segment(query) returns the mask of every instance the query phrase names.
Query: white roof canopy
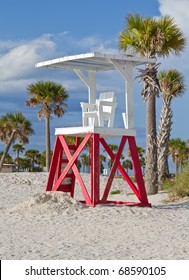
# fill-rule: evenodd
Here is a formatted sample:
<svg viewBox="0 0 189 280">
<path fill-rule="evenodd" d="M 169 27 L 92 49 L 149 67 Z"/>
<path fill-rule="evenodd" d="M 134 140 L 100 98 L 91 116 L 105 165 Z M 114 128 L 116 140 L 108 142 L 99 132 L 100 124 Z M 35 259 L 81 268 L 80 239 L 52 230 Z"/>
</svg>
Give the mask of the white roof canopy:
<svg viewBox="0 0 189 280">
<path fill-rule="evenodd" d="M 120 64 L 125 65 L 128 63 L 130 63 L 134 66 L 149 63 L 153 63 L 157 60 L 153 59 L 152 59 L 130 56 L 132 55 L 117 55 L 103 54 L 95 52 L 91 53 L 89 53 L 76 55 L 72 56 L 66 56 L 59 58 L 42 62 L 36 64 L 35 67 L 39 67 L 56 68 L 69 69 L 71 70 L 76 69 L 92 71 L 96 71 L 94 72 L 100 71 L 115 70 L 116 66 L 114 65 L 114 61 L 115 61 Z"/>
<path fill-rule="evenodd" d="M 126 129 L 134 129 L 134 124 L 133 101 L 133 69 L 135 66 L 150 63 L 155 63 L 157 59 L 151 59 L 142 57 L 138 57 L 130 55 L 119 55 L 103 54 L 94 52 L 92 53 L 88 53 L 71 56 L 66 56 L 59 58 L 42 62 L 36 64 L 35 67 L 41 67 L 59 69 L 63 69 L 72 70 L 75 72 L 88 88 L 88 98 L 90 103 L 94 104 L 96 100 L 96 72 L 102 71 L 115 70 L 119 72 L 123 78 L 125 82 L 125 112 L 122 113 L 123 119 L 124 124 Z"/>
</svg>

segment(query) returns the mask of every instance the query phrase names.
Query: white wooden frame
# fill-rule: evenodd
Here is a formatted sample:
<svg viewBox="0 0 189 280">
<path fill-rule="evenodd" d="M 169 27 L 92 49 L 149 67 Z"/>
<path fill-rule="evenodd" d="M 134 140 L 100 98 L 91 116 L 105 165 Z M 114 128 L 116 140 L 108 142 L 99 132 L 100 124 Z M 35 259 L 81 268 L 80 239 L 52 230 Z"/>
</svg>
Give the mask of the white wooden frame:
<svg viewBox="0 0 189 280">
<path fill-rule="evenodd" d="M 104 54 L 93 52 L 95 53 L 88 53 L 77 55 L 71 56 L 67 56 L 51 60 L 38 63 L 34 66 L 38 67 L 42 67 L 60 69 L 64 69 L 73 70 L 84 83 L 88 89 L 88 103 L 95 104 L 96 100 L 96 73 L 99 71 L 117 70 L 123 78 L 125 82 L 125 112 L 122 113 L 125 129 L 133 129 L 134 127 L 133 97 L 133 68 L 136 66 L 149 63 L 155 63 L 157 59 L 144 58 L 140 57 L 136 57 L 129 55 L 118 55 Z"/>
</svg>

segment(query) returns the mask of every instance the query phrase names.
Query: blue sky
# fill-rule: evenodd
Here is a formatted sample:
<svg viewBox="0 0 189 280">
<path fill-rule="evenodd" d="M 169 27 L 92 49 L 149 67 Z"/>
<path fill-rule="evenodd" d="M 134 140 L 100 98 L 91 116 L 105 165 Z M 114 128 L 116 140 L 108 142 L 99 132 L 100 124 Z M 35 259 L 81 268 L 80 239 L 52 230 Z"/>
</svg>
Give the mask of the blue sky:
<svg viewBox="0 0 189 280">
<path fill-rule="evenodd" d="M 117 42 L 119 32 L 123 29 L 126 16 L 130 13 L 138 13 L 144 16 L 163 16 L 167 14 L 175 18 L 176 23 L 181 27 L 187 39 L 189 39 L 189 31 L 188 27 L 189 19 L 189 0 L 92 0 L 56 0 L 52 1 L 40 0 L 27 1 L 23 0 L 1 0 L 0 19 L 0 116 L 9 112 L 21 111 L 26 117 L 32 121 L 36 136 L 31 136 L 30 143 L 25 149 L 34 148 L 41 151 L 45 150 L 45 120 L 39 121 L 37 117 L 37 109 L 25 108 L 25 101 L 28 97 L 26 89 L 28 84 L 42 80 L 52 80 L 63 85 L 69 93 L 68 111 L 62 119 L 54 118 L 51 124 L 52 142 L 53 147 L 55 127 L 81 125 L 81 113 L 80 104 L 87 96 L 87 89 L 75 74 L 71 72 L 45 69 L 38 69 L 34 67 L 35 63 L 63 56 L 95 51 L 106 53 L 118 53 Z M 179 58 L 172 57 L 161 61 L 160 69 L 176 68 L 183 73 L 185 82 L 187 87 L 184 95 L 173 102 L 174 120 L 171 138 L 181 137 L 184 141 L 189 139 L 189 95 L 188 91 L 189 79 L 189 71 L 188 54 L 189 46 L 188 41 L 185 50 Z M 122 122 L 119 116 L 123 110 L 122 105 L 124 101 L 124 87 L 122 78 L 117 73 L 103 73 L 97 76 L 97 91 L 114 90 L 118 97 L 119 102 L 116 117 L 116 125 L 121 126 Z M 137 131 L 137 144 L 145 147 L 145 105 L 140 96 L 142 85 L 135 81 L 134 107 L 135 111 L 135 124 Z M 161 106 L 161 98 L 157 102 L 157 117 L 159 118 Z M 0 150 L 4 150 L 4 144 L 0 142 Z"/>
</svg>

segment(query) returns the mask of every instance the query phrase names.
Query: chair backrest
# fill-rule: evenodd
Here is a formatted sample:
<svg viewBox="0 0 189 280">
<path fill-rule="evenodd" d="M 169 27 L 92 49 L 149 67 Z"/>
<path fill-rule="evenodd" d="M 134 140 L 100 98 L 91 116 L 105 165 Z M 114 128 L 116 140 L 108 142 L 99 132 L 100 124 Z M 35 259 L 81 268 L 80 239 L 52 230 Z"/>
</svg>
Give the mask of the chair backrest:
<svg viewBox="0 0 189 280">
<path fill-rule="evenodd" d="M 115 92 L 103 92 L 101 93 L 100 93 L 99 97 L 99 101 L 103 101 L 116 102 L 116 97 L 114 93 Z M 112 111 L 112 106 L 103 106 L 103 112 L 111 113 Z"/>
<path fill-rule="evenodd" d="M 101 94 L 100 92 L 99 99 L 100 100 L 104 100 L 112 102 L 116 102 L 116 98 L 114 92 L 102 92 Z"/>
</svg>

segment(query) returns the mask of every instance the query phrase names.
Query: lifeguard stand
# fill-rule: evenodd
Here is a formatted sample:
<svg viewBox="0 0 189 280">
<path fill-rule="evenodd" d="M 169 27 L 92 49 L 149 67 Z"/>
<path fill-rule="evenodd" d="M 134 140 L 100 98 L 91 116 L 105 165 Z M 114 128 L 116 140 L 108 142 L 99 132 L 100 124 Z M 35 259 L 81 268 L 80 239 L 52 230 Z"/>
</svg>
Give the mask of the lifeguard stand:
<svg viewBox="0 0 189 280">
<path fill-rule="evenodd" d="M 48 191 L 61 191 L 69 193 L 74 198 L 75 179 L 79 184 L 86 204 L 93 207 L 98 204 L 104 204 L 108 203 L 123 204 L 143 206 L 151 206 L 148 201 L 143 178 L 139 159 L 135 140 L 136 132 L 134 128 L 133 101 L 133 68 L 138 65 L 155 62 L 155 60 L 124 55 L 115 55 L 96 53 L 87 53 L 82 55 L 69 56 L 43 62 L 36 64 L 36 67 L 41 67 L 72 70 L 75 72 L 88 88 L 88 101 L 89 107 L 97 104 L 96 91 L 96 73 L 99 71 L 115 70 L 119 72 L 125 81 L 125 110 L 122 114 L 124 126 L 123 128 L 116 128 L 110 125 L 107 128 L 98 122 L 100 118 L 96 119 L 95 110 L 89 111 L 88 117 L 94 117 L 94 121 L 88 125 L 83 119 L 83 126 L 79 127 L 59 128 L 55 129 L 56 140 L 46 189 Z M 138 199 L 138 203 L 121 201 L 109 201 L 108 196 L 115 173 L 117 168 Z M 77 167 L 77 159 L 84 148 L 90 140 L 90 193 L 87 189 Z M 102 197 L 100 197 L 100 162 L 99 158 L 100 150 L 100 144 L 102 145 L 112 160 L 113 164 L 108 177 Z M 120 163 L 121 156 L 127 141 L 130 149 L 136 180 L 135 185 Z M 105 140 L 106 138 L 117 137 L 121 138 L 120 144 L 116 155 L 112 152 Z M 75 136 L 75 145 L 69 145 L 65 139 L 65 135 Z"/>
</svg>

